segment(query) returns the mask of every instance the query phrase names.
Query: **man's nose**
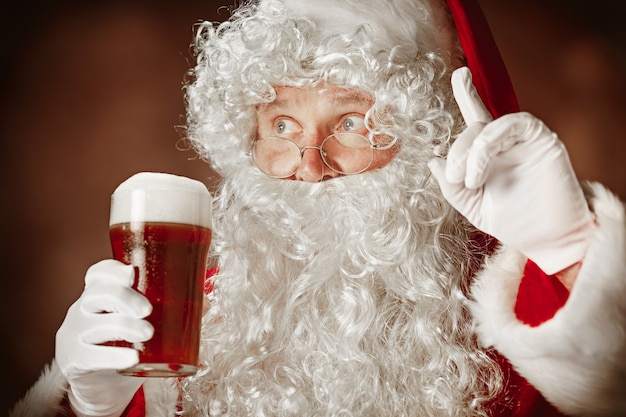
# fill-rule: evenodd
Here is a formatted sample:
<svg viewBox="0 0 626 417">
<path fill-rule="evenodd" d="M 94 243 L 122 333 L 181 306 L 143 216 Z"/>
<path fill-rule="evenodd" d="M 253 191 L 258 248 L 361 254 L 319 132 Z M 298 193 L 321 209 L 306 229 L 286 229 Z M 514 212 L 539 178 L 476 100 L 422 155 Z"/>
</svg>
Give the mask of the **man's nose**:
<svg viewBox="0 0 626 417">
<path fill-rule="evenodd" d="M 295 174 L 295 179 L 301 181 L 314 182 L 318 182 L 336 177 L 339 175 L 337 173 L 326 166 L 322 159 L 320 149 L 315 147 L 302 149 L 302 157 L 300 165 Z"/>
</svg>

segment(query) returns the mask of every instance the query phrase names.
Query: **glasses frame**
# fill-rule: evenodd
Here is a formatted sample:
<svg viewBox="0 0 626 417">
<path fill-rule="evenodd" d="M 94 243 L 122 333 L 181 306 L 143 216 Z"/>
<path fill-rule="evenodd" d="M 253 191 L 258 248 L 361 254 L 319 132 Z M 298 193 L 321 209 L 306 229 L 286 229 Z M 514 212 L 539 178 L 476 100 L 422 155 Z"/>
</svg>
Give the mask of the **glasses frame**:
<svg viewBox="0 0 626 417">
<path fill-rule="evenodd" d="M 334 172 L 343 175 L 355 175 L 366 171 L 372 164 L 374 160 L 375 150 L 384 150 L 388 149 L 396 143 L 395 137 L 390 143 L 380 144 L 373 144 L 368 137 L 357 133 L 343 132 L 337 132 L 326 137 L 319 146 L 310 145 L 300 146 L 291 139 L 278 136 L 270 136 L 262 138 L 258 138 L 253 141 L 247 154 L 251 158 L 258 169 L 271 178 L 282 179 L 290 177 L 296 173 L 300 166 L 305 151 L 309 149 L 318 149 L 321 159 L 325 166 Z M 332 167 L 326 160 L 326 153 L 322 148 L 325 142 L 336 136 L 340 137 L 343 135 L 349 135 L 361 137 L 369 144 L 371 155 L 369 162 L 365 167 L 356 172 L 343 172 Z M 281 176 L 273 175 L 263 170 L 256 161 L 256 143 L 268 139 L 279 139 L 290 142 L 299 150 L 300 159 L 294 170 L 290 174 Z"/>
</svg>

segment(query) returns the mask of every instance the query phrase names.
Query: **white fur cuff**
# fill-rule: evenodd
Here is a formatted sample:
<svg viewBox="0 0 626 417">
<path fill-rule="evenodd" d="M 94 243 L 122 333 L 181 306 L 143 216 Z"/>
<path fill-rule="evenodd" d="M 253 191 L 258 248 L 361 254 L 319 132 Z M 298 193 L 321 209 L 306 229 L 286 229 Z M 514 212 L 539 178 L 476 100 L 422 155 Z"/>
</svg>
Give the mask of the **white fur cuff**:
<svg viewBox="0 0 626 417">
<path fill-rule="evenodd" d="M 67 390 L 67 381 L 54 360 L 50 365 L 45 367 L 40 377 L 33 386 L 29 389 L 25 395 L 14 407 L 9 414 L 10 417 L 55 417 L 61 410 L 61 402 Z"/>
<path fill-rule="evenodd" d="M 62 410 L 61 404 L 68 388 L 68 383 L 54 360 L 50 365 L 45 367 L 40 377 L 24 396 L 9 413 L 9 417 L 56 417 Z M 178 398 L 178 387 L 175 378 L 149 378 L 143 385 L 146 402 L 146 417 L 174 417 L 176 410 L 176 405 Z"/>
<path fill-rule="evenodd" d="M 552 319 L 536 327 L 530 327 L 517 320 L 514 309 L 518 289 L 526 261 L 522 255 L 508 248 L 493 257 L 478 276 L 472 290 L 476 301 L 472 309 L 482 344 L 493 346 L 507 358 L 519 372 L 562 412 L 573 415 L 598 416 L 626 416 L 626 304 L 626 222 L 623 204 L 600 185 L 592 184 L 591 188 L 591 204 L 599 226 L 568 300 Z"/>
</svg>

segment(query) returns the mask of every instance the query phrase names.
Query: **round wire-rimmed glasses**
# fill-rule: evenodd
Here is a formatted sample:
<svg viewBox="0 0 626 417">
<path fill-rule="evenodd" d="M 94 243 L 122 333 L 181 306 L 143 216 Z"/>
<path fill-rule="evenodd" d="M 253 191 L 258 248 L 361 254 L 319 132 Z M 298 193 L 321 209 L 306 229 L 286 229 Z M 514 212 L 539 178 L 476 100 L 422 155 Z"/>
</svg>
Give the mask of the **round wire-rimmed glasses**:
<svg viewBox="0 0 626 417">
<path fill-rule="evenodd" d="M 383 148 L 388 148 L 387 144 L 372 144 L 365 136 L 354 133 L 341 133 L 333 134 L 325 138 L 319 146 L 299 146 L 290 139 L 279 137 L 267 137 L 254 140 L 251 147 L 250 155 L 259 169 L 267 175 L 273 178 L 288 178 L 295 174 L 301 163 L 304 152 L 309 149 L 315 149 L 319 151 L 323 163 L 334 172 L 344 175 L 358 174 L 368 169 L 374 160 L 374 151 Z"/>
</svg>

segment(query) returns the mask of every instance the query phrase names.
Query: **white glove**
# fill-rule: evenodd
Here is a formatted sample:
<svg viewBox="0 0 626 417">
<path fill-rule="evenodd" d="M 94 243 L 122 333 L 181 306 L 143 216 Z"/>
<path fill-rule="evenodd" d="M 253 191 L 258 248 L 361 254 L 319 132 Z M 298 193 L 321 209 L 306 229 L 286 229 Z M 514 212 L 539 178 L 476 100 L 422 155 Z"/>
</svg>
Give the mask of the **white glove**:
<svg viewBox="0 0 626 417">
<path fill-rule="evenodd" d="M 130 288 L 134 280 L 134 271 L 133 267 L 114 260 L 106 260 L 95 264 L 87 271 L 85 279 L 85 288 L 81 296 L 69 309 L 65 319 L 56 335 L 56 360 L 70 387 L 69 398 L 72 409 L 80 416 L 120 416 L 145 379 L 118 374 L 115 370 L 126 368 L 138 363 L 138 351 L 132 348 L 98 345 L 107 341 L 124 340 L 132 343 L 149 340 L 153 334 L 153 327 L 143 318 L 150 314 L 152 307 L 149 301 L 140 293 Z"/>
<path fill-rule="evenodd" d="M 515 248 L 537 264 L 546 274 L 554 274 L 582 260 L 588 247 L 590 238 L 595 228 L 594 221 L 563 144 L 540 120 L 527 113 L 517 113 L 506 115 L 494 120 L 482 102 L 473 86 L 469 69 L 463 66 L 452 74 L 452 89 L 467 126 L 451 147 L 447 159 L 435 158 L 428 163 L 447 201 L 480 230 Z"/>
</svg>

